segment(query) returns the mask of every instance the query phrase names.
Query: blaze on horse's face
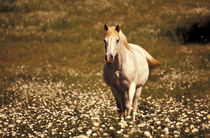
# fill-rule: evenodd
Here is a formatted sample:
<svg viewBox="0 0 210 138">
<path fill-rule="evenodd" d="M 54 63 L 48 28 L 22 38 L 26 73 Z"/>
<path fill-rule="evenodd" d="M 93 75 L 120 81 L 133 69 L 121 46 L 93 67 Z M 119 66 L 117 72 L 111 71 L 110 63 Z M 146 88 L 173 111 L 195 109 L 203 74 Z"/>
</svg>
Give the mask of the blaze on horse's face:
<svg viewBox="0 0 210 138">
<path fill-rule="evenodd" d="M 118 25 L 115 27 L 108 27 L 105 23 L 104 27 L 105 31 L 105 37 L 104 41 L 105 45 L 105 52 L 106 50 L 105 56 L 105 60 L 108 62 L 106 63 L 111 63 L 113 62 L 117 52 L 119 45 L 118 47 L 119 41 L 119 33 L 120 29 Z"/>
</svg>

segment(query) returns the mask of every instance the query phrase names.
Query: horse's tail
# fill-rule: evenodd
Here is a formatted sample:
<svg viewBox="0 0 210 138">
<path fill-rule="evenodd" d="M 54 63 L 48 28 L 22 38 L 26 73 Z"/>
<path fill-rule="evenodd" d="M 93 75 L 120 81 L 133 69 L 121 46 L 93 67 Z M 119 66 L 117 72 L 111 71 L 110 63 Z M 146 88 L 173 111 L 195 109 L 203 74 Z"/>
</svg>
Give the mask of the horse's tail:
<svg viewBox="0 0 210 138">
<path fill-rule="evenodd" d="M 146 56 L 146 58 L 150 68 L 154 68 L 162 64 L 161 61 L 159 61 L 151 56 L 147 51 L 143 49 Z"/>
</svg>

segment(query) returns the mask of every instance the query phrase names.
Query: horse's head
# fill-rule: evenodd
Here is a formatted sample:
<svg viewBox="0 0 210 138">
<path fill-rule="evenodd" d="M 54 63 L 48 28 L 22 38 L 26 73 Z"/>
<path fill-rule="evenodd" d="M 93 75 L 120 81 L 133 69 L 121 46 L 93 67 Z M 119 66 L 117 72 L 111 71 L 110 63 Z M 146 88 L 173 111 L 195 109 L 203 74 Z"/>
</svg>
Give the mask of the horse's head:
<svg viewBox="0 0 210 138">
<path fill-rule="evenodd" d="M 112 63 L 113 62 L 118 50 L 119 46 L 118 47 L 120 39 L 119 35 L 120 29 L 118 24 L 116 27 L 108 27 L 105 23 L 104 27 L 105 31 L 105 36 L 104 40 L 105 44 L 105 49 L 106 53 L 105 54 L 105 58 L 108 63 Z"/>
</svg>

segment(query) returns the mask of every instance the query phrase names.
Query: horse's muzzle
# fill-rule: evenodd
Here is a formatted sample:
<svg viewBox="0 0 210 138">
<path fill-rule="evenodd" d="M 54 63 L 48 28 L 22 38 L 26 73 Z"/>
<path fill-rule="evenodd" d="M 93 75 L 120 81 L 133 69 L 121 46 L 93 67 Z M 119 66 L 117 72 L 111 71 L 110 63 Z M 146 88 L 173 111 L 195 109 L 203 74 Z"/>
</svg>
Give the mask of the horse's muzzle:
<svg viewBox="0 0 210 138">
<path fill-rule="evenodd" d="M 108 55 L 105 55 L 105 59 L 107 62 L 108 63 L 112 63 L 113 61 L 113 56 L 112 55 L 106 56 Z"/>
</svg>

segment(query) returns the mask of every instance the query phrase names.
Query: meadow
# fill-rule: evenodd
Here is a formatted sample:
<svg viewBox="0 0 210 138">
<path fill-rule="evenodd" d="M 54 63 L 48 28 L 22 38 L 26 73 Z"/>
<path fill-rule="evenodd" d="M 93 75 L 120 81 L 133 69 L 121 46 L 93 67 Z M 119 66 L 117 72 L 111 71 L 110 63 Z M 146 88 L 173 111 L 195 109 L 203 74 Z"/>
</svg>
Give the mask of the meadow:
<svg viewBox="0 0 210 138">
<path fill-rule="evenodd" d="M 95 137 L 196 137 L 209 137 L 209 121 L 210 117 L 209 110 L 209 84 L 210 22 L 210 2 L 206 0 L 170 1 L 161 0 L 157 1 L 149 0 L 136 1 L 132 0 L 96 0 L 0 0 L 0 137 L 20 136 L 27 137 L 84 137 L 88 136 Z M 102 74 L 104 62 L 104 23 L 112 26 L 118 24 L 130 43 L 141 45 L 145 49 L 153 56 L 162 61 L 162 66 L 152 70 L 149 80 L 142 90 L 137 118 L 134 123 L 128 118 L 124 121 L 119 121 L 115 102 L 110 90 L 103 81 Z"/>
</svg>

